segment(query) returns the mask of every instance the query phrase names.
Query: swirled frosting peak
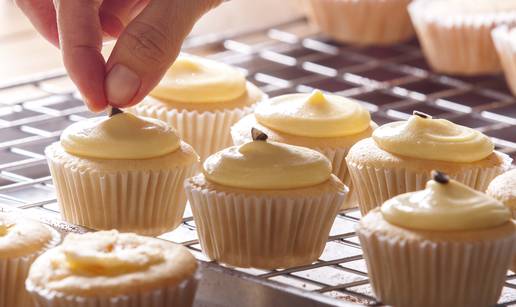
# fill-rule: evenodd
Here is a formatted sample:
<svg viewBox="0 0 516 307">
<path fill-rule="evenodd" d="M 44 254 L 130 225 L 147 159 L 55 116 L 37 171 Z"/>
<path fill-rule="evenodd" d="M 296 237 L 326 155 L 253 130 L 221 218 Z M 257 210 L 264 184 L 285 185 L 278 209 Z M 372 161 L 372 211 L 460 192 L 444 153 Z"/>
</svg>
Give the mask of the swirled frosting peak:
<svg viewBox="0 0 516 307">
<path fill-rule="evenodd" d="M 256 140 L 239 146 L 235 146 L 222 150 L 207 158 L 204 164 L 203 172 L 208 181 L 231 187 L 251 189 L 287 189 L 307 187 L 319 184 L 329 179 L 331 175 L 331 163 L 326 157 L 317 151 L 302 147 L 279 143 L 265 141 L 266 137 L 261 138 L 261 133 Z"/>
<path fill-rule="evenodd" d="M 267 103 L 260 104 L 256 109 L 255 114 L 256 120 L 261 124 L 269 128 L 282 132 L 294 135 L 312 137 L 340 137 L 355 134 L 363 131 L 369 128 L 371 119 L 368 111 L 358 103 L 348 98 L 331 94 L 325 94 L 318 89 L 309 94 L 304 93 L 283 95 L 273 98 Z"/>
<path fill-rule="evenodd" d="M 7 234 L 9 230 L 12 226 L 12 223 L 9 223 L 8 221 L 1 219 L 0 220 L 0 236 L 3 236 Z"/>
<path fill-rule="evenodd" d="M 180 139 L 175 130 L 160 120 L 149 118 L 136 116 L 129 113 L 121 113 L 108 117 L 100 117 L 89 119 L 72 124 L 64 130 L 61 136 L 60 142 L 64 149 L 70 154 L 93 158 L 116 159 L 143 159 L 161 156 L 172 152 L 176 150 L 180 147 Z"/>
<path fill-rule="evenodd" d="M 407 228 L 423 230 L 438 231 L 473 230 L 495 227 L 507 222 L 511 219 L 510 211 L 501 203 L 496 200 L 457 181 L 442 182 L 434 176 L 434 180 L 428 181 L 424 190 L 399 195 L 385 202 L 381 207 L 381 212 L 383 216 L 389 223 Z"/>
<path fill-rule="evenodd" d="M 235 99 L 245 94 L 246 90 L 246 80 L 243 74 L 235 68 L 223 63 L 199 57 L 188 55 L 180 55 L 169 69 L 157 87 L 152 91 L 150 95 L 161 100 L 189 103 L 203 103 L 227 101 Z"/>
<path fill-rule="evenodd" d="M 386 124 L 378 128 L 374 131 L 372 136 L 376 144 L 382 149 L 391 153 L 414 158 L 443 161 L 456 162 L 474 162 L 485 158 L 493 152 L 494 146 L 491 140 L 479 131 L 464 126 L 458 125 L 444 119 L 434 119 L 428 115 L 413 115 L 406 121 L 399 121 Z"/>
<path fill-rule="evenodd" d="M 145 238 L 134 234 L 126 233 L 120 233 L 114 231 L 103 231 L 78 235 L 79 234 L 71 234 L 66 237 L 62 246 L 68 267 L 72 270 L 79 273 L 91 275 L 118 275 L 136 271 L 141 271 L 146 269 L 150 266 L 164 261 L 164 252 L 162 246 Z"/>
</svg>

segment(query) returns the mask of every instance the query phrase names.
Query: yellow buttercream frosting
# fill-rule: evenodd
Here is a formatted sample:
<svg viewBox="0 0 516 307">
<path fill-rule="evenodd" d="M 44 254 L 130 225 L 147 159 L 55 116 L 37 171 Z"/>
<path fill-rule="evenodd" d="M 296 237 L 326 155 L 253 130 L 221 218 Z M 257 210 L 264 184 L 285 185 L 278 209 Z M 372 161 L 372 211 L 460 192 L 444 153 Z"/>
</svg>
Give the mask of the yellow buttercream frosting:
<svg viewBox="0 0 516 307">
<path fill-rule="evenodd" d="M 498 226 L 511 219 L 510 211 L 500 202 L 455 180 L 450 180 L 446 183 L 441 183 L 434 180 L 428 181 L 424 190 L 399 195 L 385 202 L 381 207 L 381 212 L 386 221 L 392 224 L 407 228 L 436 231 L 475 230 Z"/>
<path fill-rule="evenodd" d="M 374 130 L 372 137 L 377 145 L 382 149 L 391 153 L 414 158 L 453 162 L 473 162 L 481 160 L 493 153 L 494 146 L 491 140 L 479 131 L 464 126 L 458 125 L 444 119 L 434 119 L 426 114 L 426 118 L 417 115 L 413 115 L 406 121 L 399 121 L 386 124 Z"/>
<path fill-rule="evenodd" d="M 258 105 L 255 112 L 257 122 L 269 128 L 282 132 L 294 135 L 319 138 L 338 137 L 356 134 L 370 128 L 371 120 L 369 112 L 362 106 L 358 103 L 348 98 L 336 95 L 326 94 L 318 90 L 314 90 L 311 94 L 289 94 L 276 97 L 265 103 Z"/>
<path fill-rule="evenodd" d="M 180 147 L 180 139 L 175 130 L 162 121 L 155 119 L 137 116 L 129 113 L 122 113 L 107 117 L 101 117 L 89 119 L 72 124 L 64 130 L 61 136 L 60 142 L 64 149 L 70 154 L 92 158 L 115 159 L 142 159 L 158 157 L 172 152 L 176 150 Z"/>
<path fill-rule="evenodd" d="M 260 141 L 253 141 L 242 145 L 230 147 L 214 154 L 205 160 L 203 172 L 208 180 L 226 186 L 249 189 L 291 189 L 312 186 L 322 183 L 330 178 L 332 169 L 330 161 L 319 152 L 307 148 L 274 142 Z"/>
<path fill-rule="evenodd" d="M 212 103 L 227 101 L 235 99 L 245 94 L 246 90 L 246 80 L 243 74 L 235 68 L 226 64 L 205 58 L 187 55 L 180 55 L 169 69 L 157 87 L 151 91 L 150 96 L 166 101 L 169 100 L 177 102 L 192 103 Z"/>
</svg>

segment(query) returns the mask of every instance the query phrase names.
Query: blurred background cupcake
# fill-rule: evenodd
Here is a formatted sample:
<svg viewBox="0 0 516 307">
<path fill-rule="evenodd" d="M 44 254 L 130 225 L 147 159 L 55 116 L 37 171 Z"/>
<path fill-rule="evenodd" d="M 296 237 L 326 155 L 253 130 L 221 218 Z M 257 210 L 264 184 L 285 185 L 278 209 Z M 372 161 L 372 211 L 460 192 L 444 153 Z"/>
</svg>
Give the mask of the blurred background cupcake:
<svg viewBox="0 0 516 307">
<path fill-rule="evenodd" d="M 129 110 L 136 114 L 159 119 L 176 128 L 181 137 L 188 143 L 192 145 L 200 156 L 202 161 L 211 154 L 231 145 L 230 127 L 242 117 L 252 112 L 255 105 L 265 97 L 264 93 L 254 85 L 246 80 L 244 75 L 235 68 L 223 63 L 195 56 L 185 55 L 180 55 L 173 64 L 159 84 L 145 100 Z"/>
<path fill-rule="evenodd" d="M 516 28 L 505 25 L 495 28 L 492 32 L 492 38 L 504 72 L 507 83 L 513 95 L 516 95 Z"/>
<path fill-rule="evenodd" d="M 309 0 L 310 6 L 309 14 L 319 28 L 321 32 L 340 42 L 361 45 L 384 45 L 393 44 L 407 40 L 414 36 L 414 31 L 407 10 L 407 6 L 412 0 Z"/>
</svg>

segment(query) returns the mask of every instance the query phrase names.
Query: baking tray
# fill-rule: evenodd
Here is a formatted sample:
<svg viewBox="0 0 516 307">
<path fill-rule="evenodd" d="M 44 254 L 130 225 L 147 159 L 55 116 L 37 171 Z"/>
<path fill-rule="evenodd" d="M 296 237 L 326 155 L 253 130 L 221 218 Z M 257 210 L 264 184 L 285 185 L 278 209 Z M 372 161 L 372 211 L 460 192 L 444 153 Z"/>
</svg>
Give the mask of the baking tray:
<svg viewBox="0 0 516 307">
<path fill-rule="evenodd" d="M 502 75 L 471 77 L 452 77 L 432 73 L 422 55 L 417 40 L 389 47 L 359 47 L 340 44 L 315 33 L 305 20 L 298 20 L 276 27 L 228 37 L 192 38 L 185 43 L 185 51 L 212 57 L 239 67 L 249 78 L 271 96 L 295 92 L 307 92 L 317 88 L 359 100 L 367 107 L 378 124 L 407 118 L 416 109 L 436 117 L 450 119 L 457 123 L 477 128 L 492 137 L 497 149 L 516 158 L 516 101 L 506 86 Z M 191 212 L 187 208 L 182 225 L 177 229 L 160 237 L 187 246 L 200 261 L 204 275 L 195 306 L 348 306 L 352 303 L 367 305 L 382 305 L 375 300 L 368 280 L 366 267 L 354 228 L 360 216 L 356 209 L 343 212 L 337 216 L 325 249 L 319 260 L 311 265 L 272 271 L 227 268 L 207 260 L 201 253 Z M 72 123 L 95 115 L 87 111 L 74 86 L 61 70 L 23 80 L 0 80 L 0 211 L 22 211 L 26 215 L 38 218 L 64 232 L 79 232 L 88 230 L 59 221 L 59 209 L 43 151 L 45 147 L 58 139 L 62 130 Z M 499 304 L 503 306 L 516 305 L 516 275 L 509 271 Z"/>
</svg>

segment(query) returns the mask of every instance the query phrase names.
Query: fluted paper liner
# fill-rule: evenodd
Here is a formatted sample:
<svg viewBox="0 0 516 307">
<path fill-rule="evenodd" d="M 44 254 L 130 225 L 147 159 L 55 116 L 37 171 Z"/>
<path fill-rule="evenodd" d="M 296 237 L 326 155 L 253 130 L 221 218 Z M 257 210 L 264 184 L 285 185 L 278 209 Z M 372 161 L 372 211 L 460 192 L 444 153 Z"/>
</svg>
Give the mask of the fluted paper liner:
<svg viewBox="0 0 516 307">
<path fill-rule="evenodd" d="M 427 181 L 431 179 L 431 172 L 420 172 L 405 168 L 383 168 L 370 166 L 354 162 L 348 160 L 347 165 L 357 196 L 360 210 L 363 216 L 371 210 L 379 206 L 389 199 L 397 195 L 405 193 L 424 189 Z M 512 160 L 508 155 L 501 153 L 497 153 L 502 156 L 503 164 L 488 168 L 480 168 L 474 167 L 464 170 L 459 173 L 446 173 L 452 178 L 482 192 L 486 190 L 490 182 L 497 176 L 510 169 Z M 448 170 L 439 170 L 445 172 Z"/>
<path fill-rule="evenodd" d="M 443 306 L 463 307 L 478 306 L 494 306 L 498 300 L 505 281 L 507 267 L 516 244 L 516 236 L 507 236 L 494 240 L 486 240 L 475 242 L 436 242 L 425 240 L 410 240 L 399 237 L 389 236 L 364 229 L 359 226 L 357 232 L 367 265 L 369 277 L 376 296 L 382 303 L 399 307 L 426 306 L 430 307 Z"/>
<path fill-rule="evenodd" d="M 318 259 L 324 249 L 331 227 L 339 209 L 346 195 L 346 190 L 323 193 L 311 196 L 302 196 L 298 195 L 293 197 L 257 195 L 220 192 L 196 186 L 187 179 L 185 186 L 196 224 L 200 242 L 203 251 L 209 258 L 231 266 L 260 268 L 264 269 L 283 268 L 309 264 Z"/>
<path fill-rule="evenodd" d="M 516 49 L 513 42 L 511 38 L 513 37 L 510 33 L 510 27 L 506 26 L 502 26 L 497 28 L 492 31 L 492 38 L 495 46 L 504 71 L 507 82 L 510 88 L 513 95 L 516 95 Z"/>
<path fill-rule="evenodd" d="M 196 273 L 194 276 L 174 286 L 166 286 L 151 291 L 139 293 L 133 293 L 126 295 L 120 295 L 112 297 L 91 297 L 67 295 L 54 291 L 37 287 L 28 280 L 26 284 L 27 289 L 31 295 L 37 307 L 64 307 L 68 306 L 79 307 L 174 307 L 192 307 L 200 277 L 200 273 Z"/>
<path fill-rule="evenodd" d="M 311 16 L 315 21 L 323 33 L 328 35 L 335 39 L 343 42 L 364 45 L 386 45 L 404 41 L 414 36 L 414 30 L 407 12 L 407 6 L 411 0 L 391 0 L 387 1 L 377 0 L 311 0 Z"/>
<path fill-rule="evenodd" d="M 158 235 L 175 228 L 181 223 L 186 203 L 186 196 L 183 189 L 183 181 L 194 174 L 197 166 L 196 164 L 184 166 L 169 167 L 163 166 L 162 170 L 98 170 L 90 168 L 77 168 L 62 159 L 53 157 L 50 153 L 46 155 L 57 193 L 57 197 L 63 219 L 68 222 L 99 230 L 105 230 L 116 229 L 122 232 L 133 232 L 143 235 Z"/>
<path fill-rule="evenodd" d="M 46 250 L 55 246 L 59 243 L 61 238 L 59 233 L 51 227 L 47 227 L 52 231 L 52 239 L 40 250 L 34 253 L 25 256 L 13 258 L 0 258 L 0 306 L 5 307 L 29 307 L 33 306 L 32 300 L 25 289 L 25 282 L 31 265 L 38 256 Z"/>
</svg>

